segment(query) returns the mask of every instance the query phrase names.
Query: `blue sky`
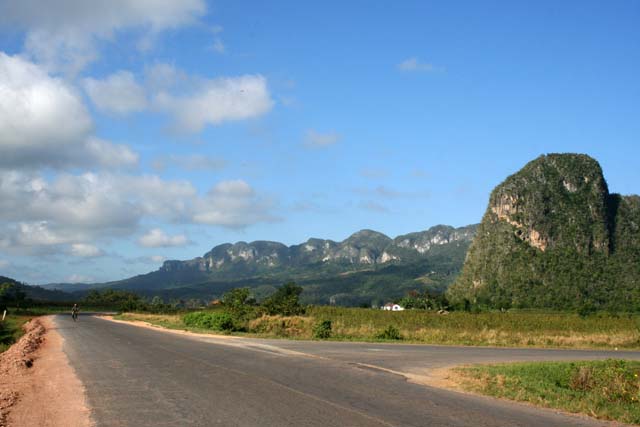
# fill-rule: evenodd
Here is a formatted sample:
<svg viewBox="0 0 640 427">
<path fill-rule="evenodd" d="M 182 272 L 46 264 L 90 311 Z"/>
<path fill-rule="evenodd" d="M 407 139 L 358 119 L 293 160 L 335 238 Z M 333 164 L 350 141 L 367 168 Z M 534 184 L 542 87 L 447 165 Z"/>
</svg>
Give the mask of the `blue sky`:
<svg viewBox="0 0 640 427">
<path fill-rule="evenodd" d="M 156 269 L 164 259 L 189 259 L 223 242 L 271 240 L 294 244 L 313 236 L 341 240 L 361 228 L 373 228 L 392 237 L 443 223 L 458 226 L 479 222 L 492 188 L 531 159 L 548 152 L 585 152 L 600 161 L 612 192 L 639 193 L 640 123 L 640 5 L 637 1 L 599 2 L 363 2 L 138 1 L 30 0 L 0 3 L 0 211 L 0 273 L 31 283 L 114 280 Z"/>
</svg>

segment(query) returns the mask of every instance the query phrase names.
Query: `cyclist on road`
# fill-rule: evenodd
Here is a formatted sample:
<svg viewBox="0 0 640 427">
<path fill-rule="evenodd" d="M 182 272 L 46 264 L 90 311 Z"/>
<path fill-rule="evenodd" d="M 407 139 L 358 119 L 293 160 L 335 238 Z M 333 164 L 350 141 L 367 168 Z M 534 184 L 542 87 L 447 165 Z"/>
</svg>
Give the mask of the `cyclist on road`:
<svg viewBox="0 0 640 427">
<path fill-rule="evenodd" d="M 72 317 L 74 321 L 77 321 L 79 310 L 79 306 L 78 308 L 77 304 L 74 304 L 72 308 Z"/>
</svg>

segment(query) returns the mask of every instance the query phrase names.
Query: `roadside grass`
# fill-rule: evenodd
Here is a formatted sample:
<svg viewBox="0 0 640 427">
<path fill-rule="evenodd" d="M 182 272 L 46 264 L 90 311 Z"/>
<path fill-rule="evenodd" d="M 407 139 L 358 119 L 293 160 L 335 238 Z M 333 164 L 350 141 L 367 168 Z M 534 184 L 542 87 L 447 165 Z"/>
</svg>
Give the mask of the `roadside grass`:
<svg viewBox="0 0 640 427">
<path fill-rule="evenodd" d="M 19 340 L 24 333 L 22 326 L 32 318 L 30 316 L 14 315 L 8 315 L 4 321 L 0 321 L 0 353 L 5 351 L 14 343 Z"/>
<path fill-rule="evenodd" d="M 535 405 L 583 414 L 606 420 L 614 420 L 626 423 L 640 424 L 640 362 L 610 359 L 603 361 L 573 362 L 541 362 L 508 364 L 455 368 L 453 378 L 465 389 L 486 395 L 518 401 L 528 402 Z"/>
<path fill-rule="evenodd" d="M 313 339 L 315 326 L 324 321 L 330 321 L 332 326 L 330 339 L 352 341 L 385 341 L 383 332 L 391 327 L 396 329 L 401 340 L 391 339 L 386 341 L 435 344 L 510 347 L 640 349 L 640 316 L 600 314 L 584 317 L 571 313 L 518 311 L 510 312 L 484 312 L 476 314 L 455 311 L 445 315 L 423 310 L 407 310 L 400 312 L 392 312 L 373 309 L 314 306 L 308 307 L 304 316 L 263 316 L 247 321 L 244 328 L 247 332 L 233 333 L 248 336 L 299 339 Z M 123 320 L 140 320 L 172 329 L 197 330 L 185 325 L 181 314 L 170 315 L 126 313 L 116 317 Z M 207 332 L 207 329 L 197 329 L 198 332 Z"/>
</svg>

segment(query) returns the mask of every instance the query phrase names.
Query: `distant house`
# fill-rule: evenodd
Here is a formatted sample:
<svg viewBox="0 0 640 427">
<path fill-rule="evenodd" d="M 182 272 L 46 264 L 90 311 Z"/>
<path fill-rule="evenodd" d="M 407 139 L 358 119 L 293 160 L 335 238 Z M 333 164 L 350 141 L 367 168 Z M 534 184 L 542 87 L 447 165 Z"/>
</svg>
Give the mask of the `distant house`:
<svg viewBox="0 0 640 427">
<path fill-rule="evenodd" d="M 390 311 L 402 311 L 406 309 L 398 304 L 390 303 L 386 303 L 382 308 L 383 310 Z"/>
</svg>

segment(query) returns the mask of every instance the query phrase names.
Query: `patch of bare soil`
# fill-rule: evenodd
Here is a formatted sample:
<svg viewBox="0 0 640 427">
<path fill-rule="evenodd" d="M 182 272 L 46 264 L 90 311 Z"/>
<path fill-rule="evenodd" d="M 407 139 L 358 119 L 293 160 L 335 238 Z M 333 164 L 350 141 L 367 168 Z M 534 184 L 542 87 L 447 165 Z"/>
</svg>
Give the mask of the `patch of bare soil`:
<svg viewBox="0 0 640 427">
<path fill-rule="evenodd" d="M 411 378 L 411 374 L 408 375 L 408 379 L 421 384 L 439 388 L 442 388 L 460 392 L 466 391 L 462 387 L 462 377 L 456 372 L 454 367 L 446 367 L 430 369 L 424 375 L 416 376 L 416 378 Z"/>
<path fill-rule="evenodd" d="M 91 427 L 90 412 L 86 405 L 84 390 L 81 383 L 75 374 L 62 350 L 62 339 L 55 329 L 52 319 L 48 317 L 34 319 L 25 325 L 26 333 L 18 342 L 0 356 L 0 427 L 55 427 L 59 426 L 80 427 Z"/>
<path fill-rule="evenodd" d="M 20 395 L 19 391 L 20 387 L 21 379 L 33 365 L 34 357 L 34 353 L 44 340 L 45 329 L 38 319 L 33 319 L 24 326 L 25 333 L 17 343 L 12 346 L 6 351 L 0 354 L 0 426 L 3 427 L 7 426 L 7 417 L 10 410 L 17 402 Z"/>
</svg>

